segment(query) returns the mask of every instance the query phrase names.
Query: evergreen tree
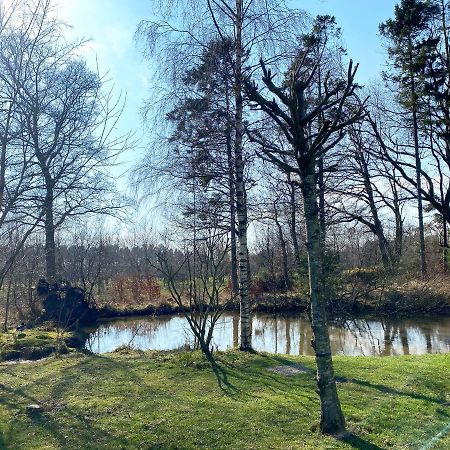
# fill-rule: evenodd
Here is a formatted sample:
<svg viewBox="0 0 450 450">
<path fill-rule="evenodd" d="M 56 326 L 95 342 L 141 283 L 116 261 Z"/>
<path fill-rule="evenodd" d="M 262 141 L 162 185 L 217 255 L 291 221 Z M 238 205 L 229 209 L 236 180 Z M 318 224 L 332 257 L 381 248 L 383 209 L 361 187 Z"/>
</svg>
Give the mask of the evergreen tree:
<svg viewBox="0 0 450 450">
<path fill-rule="evenodd" d="M 177 147 L 172 165 L 183 179 L 196 179 L 201 187 L 201 195 L 196 197 L 196 207 L 205 225 L 212 221 L 226 232 L 230 232 L 231 272 L 231 289 L 236 294 L 238 290 L 235 187 L 233 144 L 234 138 L 232 97 L 233 85 L 233 77 L 232 68 L 229 62 L 229 55 L 232 51 L 233 43 L 230 39 L 220 39 L 209 42 L 201 57 L 200 64 L 187 71 L 183 80 L 187 90 L 187 95 L 167 116 L 175 127 L 170 139 Z M 185 205 L 187 214 L 191 206 Z"/>
<path fill-rule="evenodd" d="M 388 20 L 380 25 L 380 32 L 390 43 L 388 52 L 393 68 L 397 71 L 394 75 L 387 77 L 398 87 L 398 101 L 410 114 L 408 126 L 411 125 L 414 149 L 418 211 L 420 260 L 420 270 L 421 276 L 426 276 L 427 270 L 425 248 L 422 193 L 422 151 L 420 143 L 420 114 L 423 109 L 424 79 L 421 75 L 427 59 L 428 49 L 434 44 L 429 31 L 429 24 L 437 14 L 438 10 L 434 2 L 418 0 L 401 0 L 400 4 L 396 5 L 393 19 Z"/>
</svg>

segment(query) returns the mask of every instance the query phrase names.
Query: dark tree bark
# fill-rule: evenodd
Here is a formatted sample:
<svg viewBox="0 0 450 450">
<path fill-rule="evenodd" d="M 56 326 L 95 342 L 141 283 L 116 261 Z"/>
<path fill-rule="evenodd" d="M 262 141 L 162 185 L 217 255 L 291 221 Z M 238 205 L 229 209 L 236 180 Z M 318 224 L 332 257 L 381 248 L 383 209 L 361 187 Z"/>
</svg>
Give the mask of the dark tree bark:
<svg viewBox="0 0 450 450">
<path fill-rule="evenodd" d="M 323 253 L 318 205 L 315 165 L 310 163 L 302 170 L 302 191 L 304 200 L 305 218 L 307 237 L 307 246 L 310 286 L 311 316 L 311 323 L 314 335 L 312 343 L 316 355 L 317 373 L 317 382 L 321 406 L 321 417 L 320 428 L 323 433 L 330 434 L 341 432 L 345 429 L 345 422 L 337 392 L 333 368 L 330 341 L 327 325 L 326 308 L 326 300 L 323 290 L 324 282 L 322 262 L 323 258 Z"/>
<path fill-rule="evenodd" d="M 275 223 L 277 228 L 279 245 L 281 250 L 282 260 L 283 275 L 286 292 L 292 290 L 292 284 L 289 272 L 289 265 L 287 248 L 286 241 L 281 224 L 276 216 L 275 219 Z"/>
<path fill-rule="evenodd" d="M 290 173 L 287 173 L 290 196 L 290 212 L 291 216 L 290 221 L 290 229 L 294 255 L 295 265 L 297 272 L 300 273 L 301 269 L 301 254 L 298 240 L 297 229 L 297 208 L 296 187 L 294 183 L 291 179 Z"/>
<path fill-rule="evenodd" d="M 53 209 L 53 193 L 51 187 L 47 187 L 47 193 L 45 198 L 43 207 L 45 211 L 45 222 L 44 226 L 45 230 L 45 249 L 46 271 L 46 279 L 52 286 L 56 281 L 57 276 L 56 271 L 56 254 L 55 233 L 55 229 Z"/>
</svg>

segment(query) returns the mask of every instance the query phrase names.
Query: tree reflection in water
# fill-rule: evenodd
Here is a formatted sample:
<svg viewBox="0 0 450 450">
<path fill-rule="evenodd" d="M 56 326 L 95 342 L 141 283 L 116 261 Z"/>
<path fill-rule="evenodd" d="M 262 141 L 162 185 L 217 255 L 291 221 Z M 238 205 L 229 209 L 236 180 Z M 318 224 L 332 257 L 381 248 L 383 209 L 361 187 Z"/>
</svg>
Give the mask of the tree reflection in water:
<svg viewBox="0 0 450 450">
<path fill-rule="evenodd" d="M 332 321 L 329 326 L 333 354 L 358 355 L 378 355 L 382 356 L 408 354 L 438 353 L 450 351 L 450 317 L 439 317 L 438 318 L 393 320 L 389 319 L 348 319 L 340 321 Z M 183 316 L 140 317 L 101 322 L 96 329 L 88 330 L 89 338 L 86 347 L 97 354 L 112 351 L 121 346 L 128 345 L 141 349 L 169 350 L 194 346 L 194 341 Z M 313 355 L 311 344 L 312 333 L 309 321 L 306 315 L 288 316 L 279 316 L 263 314 L 255 314 L 253 320 L 253 345 L 256 350 L 279 353 L 307 355 Z M 214 349 L 225 350 L 238 346 L 239 318 L 236 313 L 225 313 L 217 324 L 214 334 Z"/>
</svg>

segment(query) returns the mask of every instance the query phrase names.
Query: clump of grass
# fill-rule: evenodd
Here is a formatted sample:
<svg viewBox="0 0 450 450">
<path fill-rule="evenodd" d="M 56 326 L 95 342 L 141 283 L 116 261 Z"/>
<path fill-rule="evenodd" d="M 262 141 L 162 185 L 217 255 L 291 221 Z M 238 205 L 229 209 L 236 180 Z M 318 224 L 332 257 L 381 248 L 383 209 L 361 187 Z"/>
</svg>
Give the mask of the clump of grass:
<svg viewBox="0 0 450 450">
<path fill-rule="evenodd" d="M 135 347 L 131 344 L 125 344 L 118 347 L 114 350 L 114 353 L 123 354 L 144 354 L 144 352 L 142 350 Z"/>
</svg>

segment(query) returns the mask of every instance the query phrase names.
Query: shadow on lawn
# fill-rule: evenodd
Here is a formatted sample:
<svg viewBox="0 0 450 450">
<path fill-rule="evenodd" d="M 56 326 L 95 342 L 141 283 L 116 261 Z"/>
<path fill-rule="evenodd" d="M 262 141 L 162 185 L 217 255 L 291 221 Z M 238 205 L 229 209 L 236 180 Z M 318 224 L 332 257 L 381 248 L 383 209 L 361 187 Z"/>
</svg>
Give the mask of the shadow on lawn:
<svg viewBox="0 0 450 450">
<path fill-rule="evenodd" d="M 65 404 L 63 414 L 71 421 L 65 426 L 60 424 L 61 414 L 58 414 L 59 418 L 53 417 L 53 411 L 47 411 L 46 407 L 42 413 L 37 413 L 31 417 L 33 426 L 43 429 L 55 438 L 61 448 L 66 448 L 67 444 L 67 436 L 74 437 L 79 441 L 79 445 L 83 445 L 87 442 L 93 443 L 93 437 L 97 433 L 102 442 L 98 442 L 99 445 L 114 442 L 126 449 L 127 441 L 109 432 L 103 428 L 97 427 L 95 420 L 90 420 L 85 417 L 80 410 L 73 408 L 68 408 Z M 28 403 L 39 404 L 43 401 L 27 394 L 21 389 L 15 389 L 4 386 L 2 388 L 3 393 L 1 402 L 11 408 L 17 408 L 18 405 L 23 405 L 23 415 L 25 409 L 24 398 Z M 20 416 L 16 416 L 16 419 L 12 422 L 8 433 L 5 433 L 0 441 L 0 448 L 8 449 L 10 444 L 15 449 L 17 443 L 14 428 L 20 427 Z"/>
<path fill-rule="evenodd" d="M 56 405 L 52 403 L 52 399 L 64 399 L 65 394 L 80 381 L 77 371 L 85 369 L 89 370 L 89 365 L 94 362 L 90 358 L 62 371 L 66 374 L 61 378 L 62 382 L 55 384 L 49 394 L 42 398 L 38 398 L 27 393 L 24 388 L 13 388 L 0 383 L 0 403 L 8 407 L 12 410 L 17 409 L 16 418 L 10 425 L 9 430 L 0 437 L 0 449 L 16 448 L 17 429 L 22 421 L 27 415 L 25 409 L 27 404 L 40 404 L 43 408 L 43 412 L 31 415 L 32 426 L 40 428 L 53 437 L 58 443 L 60 448 L 67 448 L 69 438 L 73 442 L 69 444 L 74 447 L 78 445 L 82 448 L 99 448 L 112 443 L 119 448 L 129 448 L 129 441 L 111 432 L 105 427 L 98 426 L 95 419 L 87 416 L 89 412 L 82 408 L 70 407 L 64 401 Z M 104 369 L 112 369 L 119 370 L 128 376 L 134 378 L 129 369 L 128 365 L 113 361 L 109 358 L 95 357 L 95 364 L 101 363 Z M 54 378 L 50 375 L 34 380 L 32 386 L 54 384 Z M 92 447 L 83 447 L 89 442 Z M 98 441 L 94 442 L 96 437 Z"/>
<path fill-rule="evenodd" d="M 341 439 L 344 443 L 345 442 L 353 447 L 353 448 L 361 450 L 386 450 L 385 448 L 381 447 L 378 446 L 367 441 L 352 433 L 349 434 L 349 435 Z"/>
<path fill-rule="evenodd" d="M 437 397 L 433 397 L 413 392 L 408 392 L 393 388 L 385 385 L 372 383 L 368 381 L 353 378 L 349 378 L 344 376 L 335 376 L 336 381 L 339 383 L 352 383 L 372 389 L 378 390 L 380 392 L 393 395 L 406 396 L 415 399 L 433 403 L 442 404 L 446 404 L 445 393 L 441 394 L 444 396 L 441 398 Z M 293 365 L 293 362 L 281 356 L 270 356 L 271 359 L 280 363 L 284 365 Z M 305 367 L 306 370 L 312 374 L 310 375 L 315 375 L 315 369 Z"/>
<path fill-rule="evenodd" d="M 210 364 L 215 376 L 216 376 L 219 388 L 227 395 L 233 398 L 240 392 L 229 380 L 227 371 L 212 357 L 209 357 L 208 360 Z"/>
<path fill-rule="evenodd" d="M 406 396 L 418 400 L 422 400 L 428 402 L 440 404 L 445 404 L 446 402 L 445 398 L 430 397 L 430 396 L 419 394 L 412 392 L 407 392 L 403 391 L 383 385 L 371 383 L 367 381 L 363 380 L 341 377 L 336 377 L 338 381 L 347 382 L 356 384 L 373 389 L 377 390 L 380 392 L 393 395 Z"/>
<path fill-rule="evenodd" d="M 282 356 L 260 354 L 264 362 L 255 366 L 244 365 L 239 367 L 228 361 L 220 359 L 218 361 L 212 360 L 211 364 L 220 388 L 228 394 L 241 397 L 253 397 L 252 392 L 240 389 L 230 382 L 230 379 L 243 381 L 252 386 L 262 385 L 274 392 L 283 392 L 284 396 L 303 400 L 306 398 L 315 401 L 314 386 L 315 368 L 300 365 Z M 390 395 L 404 396 L 432 403 L 445 404 L 445 399 L 400 390 L 395 388 L 358 379 L 336 376 L 336 380 L 340 383 L 352 383 Z M 372 443 L 353 433 L 349 433 L 340 440 L 353 448 L 363 450 L 385 450 L 384 448 Z M 301 366 L 304 372 L 294 376 L 285 376 L 265 370 L 275 365 Z M 295 394 L 296 386 L 300 388 L 311 387 L 311 397 Z"/>
</svg>

